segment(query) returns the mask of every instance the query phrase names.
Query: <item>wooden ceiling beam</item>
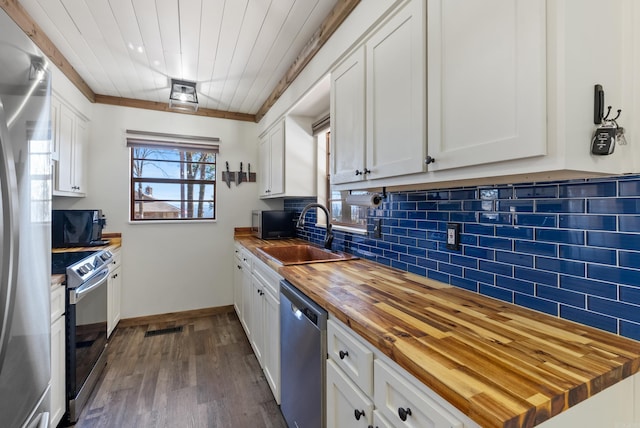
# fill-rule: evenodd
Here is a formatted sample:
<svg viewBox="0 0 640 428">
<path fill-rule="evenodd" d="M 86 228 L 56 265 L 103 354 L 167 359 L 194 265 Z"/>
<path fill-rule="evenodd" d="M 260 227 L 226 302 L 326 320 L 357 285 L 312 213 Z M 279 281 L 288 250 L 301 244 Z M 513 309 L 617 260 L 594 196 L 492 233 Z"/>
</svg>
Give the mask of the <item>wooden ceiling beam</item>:
<svg viewBox="0 0 640 428">
<path fill-rule="evenodd" d="M 338 0 L 338 2 L 309 41 L 304 47 L 296 59 L 265 101 L 256 114 L 256 121 L 259 122 L 280 97 L 326 42 L 353 10 L 360 2 L 360 0 Z"/>
<path fill-rule="evenodd" d="M 126 107 L 138 108 L 152 110 L 201 116 L 208 117 L 252 122 L 256 122 L 256 115 L 234 112 L 224 111 L 204 108 L 200 108 L 196 111 L 191 111 L 175 109 L 170 108 L 168 103 L 158 102 L 127 98 L 96 94 L 95 97 L 95 102 L 98 103 Z"/>
<path fill-rule="evenodd" d="M 358 4 L 361 0 L 339 0 L 332 10 L 312 37 L 255 115 L 243 113 L 222 111 L 211 109 L 200 109 L 196 112 L 181 111 L 169 108 L 167 103 L 149 101 L 95 94 L 74 68 L 17 0 L 0 0 L 0 6 L 78 89 L 89 101 L 106 104 L 195 115 L 245 121 L 259 122 L 315 55 Z"/>
<path fill-rule="evenodd" d="M 56 65 L 64 74 L 79 90 L 84 96 L 92 102 L 95 102 L 95 94 L 89 86 L 53 43 L 39 26 L 17 0 L 0 0 L 0 6 L 9 16 L 31 39 L 49 59 L 52 63 Z"/>
</svg>

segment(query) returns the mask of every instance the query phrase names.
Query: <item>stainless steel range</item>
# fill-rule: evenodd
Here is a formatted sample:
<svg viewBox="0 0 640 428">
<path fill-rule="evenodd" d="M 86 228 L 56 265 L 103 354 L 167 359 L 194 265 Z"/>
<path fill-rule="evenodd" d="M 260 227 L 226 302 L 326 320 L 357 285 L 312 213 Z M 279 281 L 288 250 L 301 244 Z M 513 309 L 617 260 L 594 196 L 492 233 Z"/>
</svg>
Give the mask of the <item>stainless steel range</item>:
<svg viewBox="0 0 640 428">
<path fill-rule="evenodd" d="M 52 253 L 52 273 L 66 273 L 66 286 L 67 290 L 66 303 L 66 363 L 67 373 L 66 386 L 68 406 L 67 415 L 70 422 L 76 422 L 106 363 L 107 329 L 107 282 L 112 253 L 107 250 Z"/>
</svg>

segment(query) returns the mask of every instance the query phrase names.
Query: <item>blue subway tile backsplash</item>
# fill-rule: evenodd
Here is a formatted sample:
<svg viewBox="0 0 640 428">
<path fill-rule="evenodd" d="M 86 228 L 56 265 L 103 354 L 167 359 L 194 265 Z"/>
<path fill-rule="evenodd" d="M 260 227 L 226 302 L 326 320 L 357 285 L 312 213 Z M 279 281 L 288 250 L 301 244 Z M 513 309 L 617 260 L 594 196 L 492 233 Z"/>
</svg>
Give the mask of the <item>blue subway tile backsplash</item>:
<svg viewBox="0 0 640 428">
<path fill-rule="evenodd" d="M 352 253 L 360 257 L 548 314 L 640 340 L 640 175 L 568 181 L 456 188 L 433 191 L 389 192 L 380 207 L 367 210 L 367 235 L 335 231 L 334 249 Z M 315 226 L 315 209 L 307 214 L 305 229 L 299 232 L 300 237 L 321 244 L 324 238 L 324 229 Z M 446 249 L 447 222 L 461 223 L 460 250 Z M 285 209 L 300 213 L 306 204 L 316 202 L 315 198 L 285 199 Z M 381 220 L 382 239 L 373 239 L 373 219 Z"/>
</svg>

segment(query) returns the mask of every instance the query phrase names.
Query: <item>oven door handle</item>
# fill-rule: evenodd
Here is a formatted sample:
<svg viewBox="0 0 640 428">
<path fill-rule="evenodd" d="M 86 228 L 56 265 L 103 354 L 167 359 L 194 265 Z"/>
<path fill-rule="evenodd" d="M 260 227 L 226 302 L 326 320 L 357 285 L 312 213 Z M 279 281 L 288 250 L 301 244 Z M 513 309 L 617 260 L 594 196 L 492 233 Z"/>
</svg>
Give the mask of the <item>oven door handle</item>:
<svg viewBox="0 0 640 428">
<path fill-rule="evenodd" d="M 70 295 L 70 304 L 75 304 L 96 288 L 100 286 L 106 282 L 108 279 L 109 268 L 106 268 L 91 278 L 91 280 L 74 290 L 71 290 Z"/>
</svg>

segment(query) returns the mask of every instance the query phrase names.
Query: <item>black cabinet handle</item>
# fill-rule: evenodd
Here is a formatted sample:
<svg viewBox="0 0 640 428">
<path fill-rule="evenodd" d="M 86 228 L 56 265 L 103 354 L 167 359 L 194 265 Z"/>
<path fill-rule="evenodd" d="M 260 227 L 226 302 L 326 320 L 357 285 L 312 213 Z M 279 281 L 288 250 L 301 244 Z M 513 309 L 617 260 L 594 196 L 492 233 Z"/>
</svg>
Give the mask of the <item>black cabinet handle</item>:
<svg viewBox="0 0 640 428">
<path fill-rule="evenodd" d="M 357 176 L 359 175 L 363 175 L 363 176 L 372 172 L 366 168 L 362 171 L 358 170 L 355 171 L 355 175 Z"/>
<path fill-rule="evenodd" d="M 345 357 L 349 356 L 349 355 L 348 351 L 344 351 L 340 350 L 339 352 L 339 356 L 342 361 Z"/>
<path fill-rule="evenodd" d="M 237 265 L 237 268 L 240 270 L 242 270 L 242 267 L 239 265 Z"/>
<path fill-rule="evenodd" d="M 411 409 L 409 408 L 403 409 L 405 408 L 400 407 L 399 409 L 398 407 L 398 415 L 402 421 L 406 421 L 408 416 L 412 415 Z"/>
<path fill-rule="evenodd" d="M 427 156 L 425 159 L 425 164 L 428 165 L 435 162 L 435 158 L 431 157 L 432 156 Z"/>
<path fill-rule="evenodd" d="M 356 409 L 354 411 L 354 416 L 356 420 L 360 420 L 361 417 L 365 415 L 365 414 L 364 410 L 360 410 Z"/>
</svg>

